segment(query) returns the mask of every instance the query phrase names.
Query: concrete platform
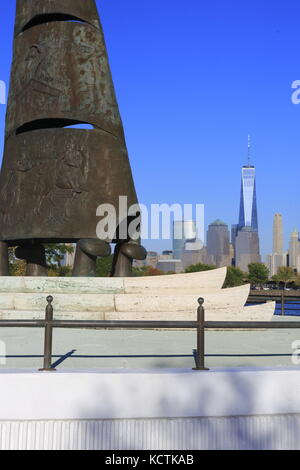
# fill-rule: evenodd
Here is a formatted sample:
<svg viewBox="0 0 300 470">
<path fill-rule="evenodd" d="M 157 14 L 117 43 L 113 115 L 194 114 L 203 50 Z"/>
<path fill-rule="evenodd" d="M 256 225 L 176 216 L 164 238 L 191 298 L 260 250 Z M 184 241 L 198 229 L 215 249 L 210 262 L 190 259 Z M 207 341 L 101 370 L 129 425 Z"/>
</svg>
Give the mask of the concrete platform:
<svg viewBox="0 0 300 470">
<path fill-rule="evenodd" d="M 0 372 L 1 399 L 0 404 L 0 449 L 69 450 L 199 450 L 228 449 L 243 450 L 300 449 L 300 367 L 277 369 L 216 369 L 204 372 L 170 369 L 162 371 L 152 370 L 93 370 L 50 373 L 38 373 L 33 370 Z"/>
<path fill-rule="evenodd" d="M 196 347 L 196 331 L 139 331 L 55 330 L 53 345 L 53 363 L 57 363 L 57 369 L 83 368 L 194 368 L 194 363 L 192 352 Z M 206 356 L 207 367 L 267 367 L 288 366 L 292 365 L 293 342 L 300 340 L 299 330 L 285 330 L 247 331 L 206 331 Z M 40 329 L 13 329 L 0 329 L 0 343 L 1 351 L 5 346 L 7 358 L 0 358 L 0 368 L 4 369 L 21 368 L 33 368 L 38 369 L 42 366 L 43 343 L 44 332 Z M 300 321 L 292 317 L 274 317 L 273 321 Z"/>
</svg>

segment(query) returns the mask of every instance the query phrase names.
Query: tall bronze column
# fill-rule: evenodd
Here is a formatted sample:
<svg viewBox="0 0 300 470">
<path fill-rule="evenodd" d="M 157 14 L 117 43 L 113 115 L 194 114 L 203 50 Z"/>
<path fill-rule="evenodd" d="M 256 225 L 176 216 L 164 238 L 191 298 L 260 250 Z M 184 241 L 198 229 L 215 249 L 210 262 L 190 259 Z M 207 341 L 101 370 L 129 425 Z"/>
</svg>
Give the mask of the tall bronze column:
<svg viewBox="0 0 300 470">
<path fill-rule="evenodd" d="M 9 276 L 9 261 L 8 250 L 8 246 L 6 242 L 0 242 L 0 276 Z"/>
<path fill-rule="evenodd" d="M 42 257 L 34 270 L 37 253 L 43 254 L 41 245 L 49 243 L 77 243 L 97 239 L 96 230 L 99 219 L 96 215 L 97 208 L 102 204 L 112 204 L 119 214 L 119 196 L 128 196 L 128 206 L 138 203 L 112 78 L 102 29 L 94 0 L 17 0 L 13 60 L 6 120 L 4 157 L 0 177 L 0 240 L 10 246 L 19 246 L 22 257 L 25 251 L 30 273 L 38 275 L 43 268 Z M 79 250 L 73 275 L 92 276 L 95 268 Z M 108 236 L 101 242 L 121 244 L 125 241 L 115 236 Z M 90 129 L 69 128 L 74 124 L 90 124 Z M 108 255 L 111 249 L 102 246 L 100 252 Z M 115 234 L 124 221 L 118 218 Z M 97 258 L 99 248 L 95 248 L 91 258 Z M 125 272 L 130 276 L 130 265 Z"/>
</svg>

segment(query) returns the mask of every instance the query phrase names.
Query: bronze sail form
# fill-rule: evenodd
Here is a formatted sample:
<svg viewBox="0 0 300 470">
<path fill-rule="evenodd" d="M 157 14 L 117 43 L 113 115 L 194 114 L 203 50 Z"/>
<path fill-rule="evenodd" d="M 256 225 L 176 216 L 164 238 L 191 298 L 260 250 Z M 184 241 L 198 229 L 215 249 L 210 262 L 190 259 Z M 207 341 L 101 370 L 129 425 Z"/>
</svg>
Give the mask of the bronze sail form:
<svg viewBox="0 0 300 470">
<path fill-rule="evenodd" d="M 28 274 L 41 274 L 45 266 L 42 243 L 79 242 L 74 275 L 93 275 L 96 257 L 110 254 L 104 243 L 118 243 L 117 254 L 113 268 L 114 275 L 129 275 L 131 258 L 145 256 L 144 250 L 137 246 L 132 250 L 121 245 L 129 240 L 119 239 L 117 229 L 115 236 L 95 243 L 97 223 L 96 211 L 100 204 L 112 204 L 119 213 L 119 196 L 127 196 L 129 205 L 138 204 L 119 111 L 110 70 L 102 27 L 94 0 L 17 0 L 13 60 L 6 120 L 4 157 L 0 177 L 0 240 L 8 245 L 21 247 L 17 253 L 35 268 L 28 270 Z M 77 124 L 89 124 L 93 129 L 66 128 Z"/>
</svg>

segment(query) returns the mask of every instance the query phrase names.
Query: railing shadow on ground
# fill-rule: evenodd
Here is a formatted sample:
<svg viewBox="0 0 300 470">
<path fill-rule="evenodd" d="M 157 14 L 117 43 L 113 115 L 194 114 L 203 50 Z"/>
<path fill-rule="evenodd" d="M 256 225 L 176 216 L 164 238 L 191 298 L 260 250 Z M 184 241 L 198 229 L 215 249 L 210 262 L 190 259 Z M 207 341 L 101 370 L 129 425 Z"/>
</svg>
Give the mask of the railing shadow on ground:
<svg viewBox="0 0 300 470">
<path fill-rule="evenodd" d="M 72 329 L 158 329 L 195 329 L 197 333 L 197 349 L 193 351 L 193 355 L 157 355 L 157 357 L 194 357 L 196 365 L 195 370 L 207 370 L 205 366 L 205 358 L 209 356 L 205 354 L 205 331 L 208 329 L 212 330 L 217 329 L 225 330 L 274 329 L 295 329 L 300 328 L 300 321 L 275 322 L 255 321 L 206 321 L 205 316 L 204 301 L 203 297 L 198 299 L 199 306 L 197 312 L 197 321 L 100 321 L 54 320 L 53 297 L 48 295 L 46 309 L 45 320 L 0 320 L 0 328 L 8 328 L 12 327 L 25 328 L 44 328 L 45 332 L 44 337 L 44 353 L 43 357 L 44 361 L 43 368 L 39 371 L 55 371 L 55 367 L 61 364 L 67 359 L 71 357 L 75 358 L 74 350 L 62 356 L 55 356 L 60 358 L 53 365 L 53 329 L 57 328 Z M 235 354 L 229 355 L 209 355 L 212 357 L 259 357 L 271 356 L 284 357 L 292 356 L 292 354 L 282 355 L 284 354 Z M 86 356 L 84 355 L 80 358 L 113 358 L 122 356 Z M 121 357 L 155 357 L 155 355 L 127 355 Z"/>
</svg>

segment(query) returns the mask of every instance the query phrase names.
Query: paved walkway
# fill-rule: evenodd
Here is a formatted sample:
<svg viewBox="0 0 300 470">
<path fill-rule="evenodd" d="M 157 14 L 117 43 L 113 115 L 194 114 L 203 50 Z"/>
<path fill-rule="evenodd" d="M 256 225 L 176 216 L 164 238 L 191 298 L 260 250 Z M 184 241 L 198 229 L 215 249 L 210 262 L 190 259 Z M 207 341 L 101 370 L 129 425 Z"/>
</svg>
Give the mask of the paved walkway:
<svg viewBox="0 0 300 470">
<path fill-rule="evenodd" d="M 54 330 L 54 357 L 53 362 L 57 362 L 57 368 L 101 368 L 105 367 L 128 368 L 185 368 L 194 367 L 192 351 L 196 346 L 196 333 L 192 331 L 131 331 L 61 330 Z M 240 366 L 282 366 L 291 365 L 292 343 L 300 338 L 300 329 L 288 330 L 249 331 L 207 331 L 206 336 L 207 367 Z M 12 329 L 0 329 L 0 356 L 5 346 L 7 358 L 0 364 L 0 368 L 40 368 L 42 364 L 43 338 L 43 330 L 37 329 Z M 292 317 L 274 317 L 274 321 L 300 321 Z"/>
</svg>

